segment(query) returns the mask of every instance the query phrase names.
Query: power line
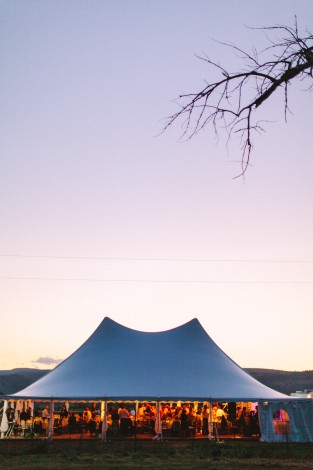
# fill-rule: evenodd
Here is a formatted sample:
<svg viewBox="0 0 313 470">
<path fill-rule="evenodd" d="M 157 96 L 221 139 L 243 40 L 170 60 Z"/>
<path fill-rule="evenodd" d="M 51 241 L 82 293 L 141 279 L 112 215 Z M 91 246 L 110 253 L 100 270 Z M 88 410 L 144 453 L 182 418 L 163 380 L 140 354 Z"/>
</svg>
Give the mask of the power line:
<svg viewBox="0 0 313 470">
<path fill-rule="evenodd" d="M 125 257 L 103 257 L 81 256 L 65 256 L 43 255 L 32 255 L 10 254 L 0 254 L 0 257 L 5 258 L 9 258 L 52 259 L 77 260 L 92 260 L 115 261 L 142 261 L 181 262 L 222 262 L 245 263 L 313 263 L 313 260 L 289 260 L 267 259 L 253 259 L 231 258 L 216 258 L 218 259 L 210 258 L 147 258 Z"/>
<path fill-rule="evenodd" d="M 91 282 L 116 283 L 184 283 L 199 284 L 203 283 L 208 284 L 283 284 L 313 284 L 313 281 L 227 281 L 205 280 L 158 280 L 136 279 L 112 279 L 90 278 L 67 278 L 33 277 L 12 277 L 0 276 L 0 280 L 23 280 L 46 281 L 68 281 Z"/>
</svg>

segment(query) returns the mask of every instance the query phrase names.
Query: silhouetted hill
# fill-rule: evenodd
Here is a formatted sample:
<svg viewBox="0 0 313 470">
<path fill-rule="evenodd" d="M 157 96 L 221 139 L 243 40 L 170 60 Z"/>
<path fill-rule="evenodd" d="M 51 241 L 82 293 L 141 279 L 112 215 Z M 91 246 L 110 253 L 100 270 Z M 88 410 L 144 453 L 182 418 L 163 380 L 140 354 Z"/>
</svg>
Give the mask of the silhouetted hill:
<svg viewBox="0 0 313 470">
<path fill-rule="evenodd" d="M 246 371 L 256 379 L 260 382 L 278 391 L 289 395 L 299 390 L 305 390 L 303 389 L 313 390 L 313 370 L 309 371 L 285 371 L 268 369 L 248 368 L 247 367 Z"/>
<path fill-rule="evenodd" d="M 313 370 L 298 372 L 274 370 L 270 369 L 247 368 L 246 371 L 257 380 L 273 389 L 288 395 L 294 391 L 308 389 L 313 390 Z M 0 370 L 0 393 L 5 394 L 9 394 L 14 393 L 23 389 L 46 374 L 50 370 L 45 370 L 26 368 L 16 368 L 18 369 L 6 370 Z"/>
<path fill-rule="evenodd" d="M 48 372 L 48 370 L 44 370 L 28 368 L 18 368 L 10 370 L 0 370 L 0 393 L 5 394 L 9 394 L 14 393 L 26 387 L 40 378 Z"/>
</svg>

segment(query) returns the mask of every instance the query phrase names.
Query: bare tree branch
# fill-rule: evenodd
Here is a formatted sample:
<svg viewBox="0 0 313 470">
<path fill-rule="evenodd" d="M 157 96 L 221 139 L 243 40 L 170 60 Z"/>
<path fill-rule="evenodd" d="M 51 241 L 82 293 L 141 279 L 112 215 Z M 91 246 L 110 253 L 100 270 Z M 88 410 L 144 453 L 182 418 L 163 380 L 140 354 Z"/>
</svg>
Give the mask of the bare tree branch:
<svg viewBox="0 0 313 470">
<path fill-rule="evenodd" d="M 291 27 L 283 25 L 269 27 L 257 28 L 265 31 L 270 45 L 265 49 L 258 52 L 255 48 L 249 53 L 232 44 L 224 43 L 220 44 L 231 48 L 238 53 L 245 66 L 244 70 L 234 73 L 229 72 L 226 68 L 206 57 L 199 57 L 222 74 L 220 80 L 213 82 L 207 82 L 204 88 L 199 92 L 180 95 L 178 101 L 180 108 L 177 112 L 167 118 L 163 131 L 167 130 L 175 122 L 183 117 L 183 135 L 189 139 L 206 127 L 211 125 L 216 136 L 221 129 L 227 131 L 228 139 L 234 134 L 241 136 L 241 158 L 242 170 L 239 176 L 243 176 L 249 166 L 253 144 L 253 133 L 264 131 L 256 117 L 258 108 L 280 88 L 284 86 L 284 107 L 286 120 L 288 108 L 288 87 L 293 80 L 297 78 L 301 80 L 313 78 L 313 34 L 308 32 L 300 37 L 298 30 L 297 22 L 295 19 L 295 26 Z M 279 39 L 273 40 L 267 35 L 274 32 L 279 35 Z M 271 60 L 262 61 L 261 56 L 271 54 Z M 308 90 L 313 89 L 313 84 L 309 84 Z"/>
</svg>

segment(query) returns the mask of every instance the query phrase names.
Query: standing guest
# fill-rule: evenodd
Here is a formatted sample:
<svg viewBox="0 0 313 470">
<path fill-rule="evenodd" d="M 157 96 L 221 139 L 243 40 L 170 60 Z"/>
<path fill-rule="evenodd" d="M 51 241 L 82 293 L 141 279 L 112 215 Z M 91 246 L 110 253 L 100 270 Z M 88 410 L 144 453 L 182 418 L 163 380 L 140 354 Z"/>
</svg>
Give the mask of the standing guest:
<svg viewBox="0 0 313 470">
<path fill-rule="evenodd" d="M 11 434 L 14 428 L 15 422 L 15 413 L 14 409 L 11 405 L 11 403 L 9 403 L 6 411 L 6 415 L 8 423 L 8 428 L 6 432 L 6 437 L 9 437 Z"/>
<path fill-rule="evenodd" d="M 202 413 L 202 434 L 207 436 L 208 434 L 208 428 L 209 412 L 208 407 L 206 404 L 203 406 Z"/>
<path fill-rule="evenodd" d="M 194 411 L 192 407 L 191 408 L 190 406 L 189 411 L 187 414 L 188 426 L 193 427 L 194 425 L 195 420 L 195 416 Z"/>
<path fill-rule="evenodd" d="M 118 411 L 115 407 L 111 407 L 113 408 L 110 408 L 109 413 L 111 416 L 113 426 L 114 425 L 118 425 L 119 416 Z"/>
<path fill-rule="evenodd" d="M 27 422 L 29 421 L 30 417 L 29 413 L 23 406 L 23 408 L 20 414 L 20 425 L 22 429 L 22 433 L 25 437 L 25 430 L 27 426 Z"/>
<path fill-rule="evenodd" d="M 98 420 L 98 425 L 96 431 L 96 435 L 97 437 L 101 436 L 103 429 L 103 423 L 99 417 Z"/>
<path fill-rule="evenodd" d="M 32 420 L 32 419 L 33 415 L 32 417 L 33 412 L 32 414 L 32 408 L 29 406 L 27 410 L 29 417 L 29 418 L 27 419 Z"/>
<path fill-rule="evenodd" d="M 90 419 L 91 421 L 92 416 L 91 412 L 88 407 L 86 407 L 83 413 L 83 420 L 85 423 L 89 423 Z"/>
<path fill-rule="evenodd" d="M 187 436 L 194 436 L 196 431 L 196 423 L 194 411 L 192 407 L 190 405 L 187 415 L 188 427 L 187 432 Z"/>
<path fill-rule="evenodd" d="M 157 413 L 156 410 L 157 409 L 149 404 L 147 404 L 144 413 L 145 422 L 145 426 L 147 426 L 148 430 L 148 432 L 154 433 L 155 431 L 155 417 Z"/>
<path fill-rule="evenodd" d="M 185 437 L 187 436 L 188 432 L 188 420 L 186 408 L 187 407 L 183 407 L 181 414 L 181 424 L 182 436 Z"/>
<path fill-rule="evenodd" d="M 248 424 L 249 416 L 247 412 L 246 407 L 243 407 L 238 419 L 237 424 L 238 424 L 239 432 L 246 436 L 248 435 Z"/>
<path fill-rule="evenodd" d="M 108 415 L 111 416 L 112 423 L 109 429 L 109 431 L 115 438 L 118 434 L 119 428 L 119 418 L 118 411 L 115 407 L 111 407 L 109 410 Z"/>
<path fill-rule="evenodd" d="M 72 434 L 76 432 L 77 428 L 77 423 L 76 418 L 74 414 L 74 413 L 69 412 L 68 421 L 68 429 L 70 434 Z"/>
<path fill-rule="evenodd" d="M 201 432 L 202 425 L 201 414 L 200 410 L 197 410 L 194 417 L 194 423 L 195 429 L 197 433 L 201 433 Z"/>
<path fill-rule="evenodd" d="M 61 419 L 66 418 L 67 418 L 69 413 L 65 405 L 63 405 L 60 412 L 60 417 Z"/>
<path fill-rule="evenodd" d="M 77 427 L 78 431 L 82 434 L 82 433 L 86 432 L 86 423 L 84 421 L 83 412 L 76 414 L 76 419 Z"/>
<path fill-rule="evenodd" d="M 90 422 L 92 418 L 92 416 L 91 412 L 88 407 L 86 407 L 83 413 L 83 422 L 86 432 L 89 428 Z"/>
<path fill-rule="evenodd" d="M 59 425 L 58 429 L 59 433 L 62 433 L 68 425 L 68 419 L 69 413 L 67 409 L 65 404 L 61 407 L 60 414 Z"/>
<path fill-rule="evenodd" d="M 10 403 L 6 411 L 7 420 L 9 424 L 14 422 L 15 417 L 15 413 L 14 409 L 11 405 Z"/>
<path fill-rule="evenodd" d="M 251 410 L 249 414 L 248 431 L 248 435 L 253 436 L 251 435 L 259 436 L 260 434 L 260 432 L 258 420 L 258 411 L 257 409 L 255 410 Z"/>
<path fill-rule="evenodd" d="M 48 435 L 49 427 L 49 419 L 50 417 L 49 406 L 46 406 L 42 412 L 42 427 L 45 434 Z"/>
<path fill-rule="evenodd" d="M 30 418 L 28 411 L 25 410 L 25 408 L 23 408 L 20 414 L 20 419 L 21 425 L 22 427 L 22 421 L 24 422 L 23 424 L 26 425 L 26 420 L 27 422 Z"/>
<path fill-rule="evenodd" d="M 97 406 L 96 408 L 96 404 L 97 403 L 93 402 L 91 408 L 90 412 L 91 410 L 92 419 L 95 419 L 98 413 Z"/>
<path fill-rule="evenodd" d="M 129 417 L 130 419 L 129 413 L 124 404 L 122 404 L 118 411 L 118 415 L 120 420 L 120 431 L 122 435 L 128 435 L 129 431 Z"/>
<path fill-rule="evenodd" d="M 212 422 L 216 422 L 215 423 L 218 421 L 217 416 L 217 411 L 218 409 L 217 404 L 213 404 L 212 409 Z"/>
</svg>

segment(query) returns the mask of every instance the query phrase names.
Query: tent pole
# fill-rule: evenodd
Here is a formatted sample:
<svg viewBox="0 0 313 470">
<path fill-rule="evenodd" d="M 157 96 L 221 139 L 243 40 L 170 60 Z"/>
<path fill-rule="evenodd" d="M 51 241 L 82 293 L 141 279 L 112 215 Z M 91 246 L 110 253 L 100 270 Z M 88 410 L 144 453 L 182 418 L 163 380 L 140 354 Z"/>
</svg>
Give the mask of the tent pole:
<svg viewBox="0 0 313 470">
<path fill-rule="evenodd" d="M 48 439 L 51 440 L 53 439 L 53 435 L 54 417 L 54 403 L 52 398 L 50 401 L 50 407 L 49 412 L 50 418 L 48 422 L 48 427 L 49 425 L 48 432 Z"/>
<path fill-rule="evenodd" d="M 159 436 L 162 441 L 163 437 L 162 431 L 161 414 L 161 410 L 160 401 L 157 401 L 157 423 L 155 431 L 156 431 L 156 435 L 160 435 Z"/>
<path fill-rule="evenodd" d="M 212 404 L 212 400 L 210 399 L 209 405 L 210 403 L 209 420 L 209 428 L 208 439 L 211 440 L 212 440 L 212 433 L 213 421 Z"/>
<path fill-rule="evenodd" d="M 104 442 L 106 442 L 107 432 L 107 402 L 105 401 L 101 401 L 101 412 L 102 430 L 101 437 Z"/>
</svg>

